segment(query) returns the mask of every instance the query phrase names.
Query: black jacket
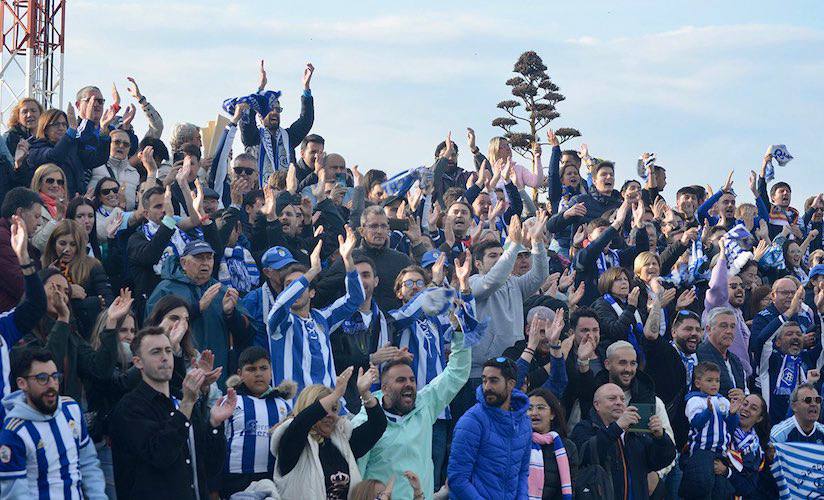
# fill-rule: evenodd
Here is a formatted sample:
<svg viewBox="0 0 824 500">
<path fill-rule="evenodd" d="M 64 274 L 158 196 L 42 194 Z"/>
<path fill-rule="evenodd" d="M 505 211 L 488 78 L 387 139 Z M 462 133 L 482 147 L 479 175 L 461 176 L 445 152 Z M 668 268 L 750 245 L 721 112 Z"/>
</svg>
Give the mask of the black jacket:
<svg viewBox="0 0 824 500">
<path fill-rule="evenodd" d="M 654 342 L 644 339 L 642 344 L 646 355 L 646 365 L 644 370 L 655 382 L 656 395 L 661 399 L 665 406 L 673 431 L 676 445 L 680 450 L 687 441 L 689 426 L 685 412 L 685 396 L 687 392 L 686 380 L 687 374 L 686 368 L 675 348 L 663 337 L 659 336 Z"/>
<path fill-rule="evenodd" d="M 194 406 L 190 420 L 175 408 L 172 399 L 156 391 L 141 380 L 136 388 L 124 396 L 113 410 L 110 423 L 116 490 L 119 499 L 195 499 L 195 485 L 193 481 L 192 454 L 189 445 L 189 427 L 193 429 L 195 448 L 194 456 L 197 469 L 197 487 L 201 498 L 208 497 L 207 479 L 220 474 L 225 459 L 226 443 L 223 428 L 212 428 L 209 423 L 209 410 L 203 397 Z"/>
<path fill-rule="evenodd" d="M 736 355 L 729 351 L 727 353 L 727 360 L 729 361 L 733 376 L 731 380 L 729 371 L 726 367 L 726 363 L 720 352 L 706 338 L 698 347 L 696 351 L 699 363 L 707 361 L 715 363 L 720 369 L 720 381 L 719 394 L 727 397 L 728 392 L 733 388 L 745 389 L 745 378 L 742 364 Z"/>
<path fill-rule="evenodd" d="M 626 404 L 631 404 L 642 403 L 655 405 L 656 391 L 656 387 L 655 383 L 649 375 L 642 370 L 638 369 L 635 376 L 632 381 L 629 389 L 630 397 Z M 587 415 L 593 407 L 593 400 L 595 392 L 599 387 L 610 382 L 608 369 L 603 369 L 594 376 L 593 385 L 584 388 L 579 392 L 580 396 L 581 415 Z M 587 392 L 588 388 L 592 392 Z"/>
<path fill-rule="evenodd" d="M 542 499 L 547 500 L 562 500 L 561 483 L 557 462 L 552 445 L 543 445 L 541 449 L 543 457 L 544 475 L 544 484 L 542 492 Z M 567 455 L 570 471 L 570 475 L 573 487 L 573 491 L 575 491 L 575 482 L 577 475 L 580 459 L 577 446 L 571 438 L 563 437 L 562 439 Z"/>
<path fill-rule="evenodd" d="M 619 303 L 623 311 L 620 316 L 617 313 L 613 308 L 602 296 L 595 300 L 590 307 L 597 313 L 600 330 L 600 339 L 597 348 L 598 357 L 603 361 L 606 357 L 606 350 L 610 344 L 619 340 L 628 341 L 628 332 L 636 322 L 635 317 L 636 307 L 625 303 Z M 638 335 L 643 336 L 639 331 Z M 617 298 L 615 302 L 620 302 Z M 636 339 L 640 342 L 640 338 Z"/>
<path fill-rule="evenodd" d="M 290 147 L 288 152 L 290 164 L 295 162 L 295 155 L 294 150 L 306 136 L 312 127 L 314 120 L 314 103 L 312 95 L 301 95 L 301 112 L 299 118 L 293 122 L 290 126 L 285 128 L 289 138 Z M 260 136 L 256 122 L 256 112 L 250 109 L 241 120 L 239 124 L 242 142 L 245 147 L 256 146 L 260 146 Z M 272 166 L 276 169 L 277 165 Z"/>
<path fill-rule="evenodd" d="M 574 428 L 571 437 L 578 447 L 581 467 L 592 464 L 591 448 L 595 447 L 597 460 L 611 475 L 614 488 L 615 498 L 624 498 L 645 499 L 649 497 L 647 482 L 647 473 L 665 468 L 675 458 L 676 450 L 669 436 L 664 432 L 661 438 L 653 438 L 651 434 L 624 432 L 615 421 L 606 427 L 593 408 L 589 420 L 583 420 Z"/>
</svg>

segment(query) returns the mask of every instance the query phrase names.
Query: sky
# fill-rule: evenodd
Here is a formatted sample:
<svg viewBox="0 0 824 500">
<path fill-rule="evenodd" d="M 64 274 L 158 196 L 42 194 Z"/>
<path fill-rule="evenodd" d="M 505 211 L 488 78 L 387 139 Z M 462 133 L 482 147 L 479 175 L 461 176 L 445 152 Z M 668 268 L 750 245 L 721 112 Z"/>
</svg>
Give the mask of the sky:
<svg viewBox="0 0 824 500">
<path fill-rule="evenodd" d="M 765 2 L 665 2 L 646 1 L 538 2 L 313 2 L 300 9 L 280 1 L 110 1 L 70 0 L 66 20 L 65 92 L 70 96 L 84 84 L 96 84 L 105 90 L 116 81 L 126 104 L 125 76 L 133 75 L 166 122 L 165 140 L 175 121 L 204 124 L 218 114 L 223 99 L 255 91 L 259 60 L 265 58 L 270 88 L 282 90 L 283 122 L 290 123 L 299 115 L 302 70 L 308 60 L 317 68 L 311 85 L 316 107 L 313 130 L 326 139 L 326 151 L 341 153 L 351 165 L 394 172 L 432 162 L 435 146 L 450 130 L 462 152 L 460 166 L 473 168 L 466 146 L 466 126 L 475 128 L 482 151 L 490 138 L 501 133 L 490 124 L 500 113 L 495 104 L 511 97 L 505 84 L 520 53 L 534 49 L 544 60 L 550 76 L 565 97 L 551 126 L 579 128 L 584 137 L 567 142 L 564 148 L 586 142 L 594 156 L 615 160 L 619 182 L 635 176 L 635 161 L 643 151 L 653 151 L 668 173 L 668 199 L 680 185 L 708 183 L 718 189 L 732 168 L 740 201 L 751 201 L 746 182 L 750 169 L 757 169 L 769 144 L 786 144 L 795 159 L 785 167 L 776 167 L 777 178 L 792 183 L 796 207 L 805 197 L 822 191 L 820 159 L 824 157 L 821 138 L 824 112 L 820 81 L 824 80 L 824 7 L 813 1 L 777 5 Z M 146 128 L 141 115 L 136 121 L 138 132 Z"/>
</svg>

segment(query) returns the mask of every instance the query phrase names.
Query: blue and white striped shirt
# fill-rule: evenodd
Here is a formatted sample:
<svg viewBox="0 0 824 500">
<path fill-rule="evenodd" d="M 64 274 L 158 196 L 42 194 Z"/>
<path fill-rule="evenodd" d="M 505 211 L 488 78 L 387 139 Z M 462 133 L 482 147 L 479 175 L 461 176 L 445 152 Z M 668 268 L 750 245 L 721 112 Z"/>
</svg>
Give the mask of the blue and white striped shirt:
<svg viewBox="0 0 824 500">
<path fill-rule="evenodd" d="M 272 395 L 265 398 L 261 398 L 245 394 L 239 396 L 232 417 L 225 423 L 225 432 L 227 440 L 227 458 L 224 470 L 228 473 L 237 474 L 249 474 L 266 472 L 273 473 L 274 469 L 274 458 L 270 451 L 270 428 L 284 419 L 291 410 L 291 404 L 285 400 Z"/>
<path fill-rule="evenodd" d="M 311 309 L 309 318 L 303 318 L 291 312 L 290 307 L 308 289 L 309 284 L 305 277 L 295 280 L 277 297 L 267 319 L 270 335 L 269 345 L 273 375 L 273 387 L 286 380 L 293 380 L 297 385 L 297 394 L 307 385 L 321 384 L 334 389 L 336 375 L 329 337 L 329 332 L 353 314 L 364 300 L 364 291 L 357 272 L 355 269 L 346 275 L 346 295 L 324 309 Z"/>
<path fill-rule="evenodd" d="M 81 449 L 91 444 L 80 406 L 71 398 L 61 396 L 59 407 L 51 418 L 39 421 L 10 417 L 5 420 L 3 430 L 0 434 L 0 478 L 4 483 L 3 488 L 11 487 L 9 480 L 26 479 L 28 484 L 28 493 L 35 494 L 41 499 L 59 498 L 64 499 L 85 499 L 81 486 L 81 474 L 79 466 Z"/>
<path fill-rule="evenodd" d="M 703 450 L 712 451 L 719 455 L 726 453 L 730 440 L 730 432 L 738 426 L 738 415 L 730 413 L 730 403 L 728 399 L 719 395 L 710 396 L 702 392 L 689 392 L 686 397 L 686 405 L 685 412 L 690 424 L 690 430 L 688 438 L 689 448 L 691 453 L 697 450 Z M 708 407 L 707 401 L 708 397 L 712 403 L 712 412 Z"/>
</svg>

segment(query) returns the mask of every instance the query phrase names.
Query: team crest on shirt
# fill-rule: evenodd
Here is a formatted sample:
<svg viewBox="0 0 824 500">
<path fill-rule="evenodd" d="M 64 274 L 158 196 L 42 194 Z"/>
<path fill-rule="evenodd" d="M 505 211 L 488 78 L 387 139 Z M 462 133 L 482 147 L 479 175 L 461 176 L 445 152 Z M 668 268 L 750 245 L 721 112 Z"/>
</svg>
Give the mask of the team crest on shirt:
<svg viewBox="0 0 824 500">
<path fill-rule="evenodd" d="M 80 437 L 80 430 L 75 421 L 74 420 L 70 420 L 69 419 L 68 424 L 72 432 L 72 434 L 75 439 L 79 439 Z"/>
<path fill-rule="evenodd" d="M 8 446 L 4 445 L 3 445 L 1 446 L 0 447 L 0 462 L 7 464 L 10 462 L 11 458 L 11 450 Z"/>
<path fill-rule="evenodd" d="M 45 447 L 45 443 L 42 439 L 38 441 L 37 445 L 37 449 L 44 449 Z"/>
</svg>

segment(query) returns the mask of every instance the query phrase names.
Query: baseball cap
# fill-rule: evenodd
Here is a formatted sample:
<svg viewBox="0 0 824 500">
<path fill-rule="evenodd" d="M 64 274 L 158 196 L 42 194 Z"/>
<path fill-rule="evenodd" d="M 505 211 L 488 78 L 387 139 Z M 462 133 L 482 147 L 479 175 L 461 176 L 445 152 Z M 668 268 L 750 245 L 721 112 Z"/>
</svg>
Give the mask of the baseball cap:
<svg viewBox="0 0 824 500">
<path fill-rule="evenodd" d="M 810 270 L 807 282 L 808 284 L 814 277 L 819 276 L 824 276 L 824 264 L 819 264 L 815 266 Z"/>
<path fill-rule="evenodd" d="M 426 268 L 434 264 L 443 252 L 434 248 L 433 250 L 428 251 L 422 256 L 421 261 L 421 266 Z M 448 266 L 448 263 L 445 265 Z"/>
<path fill-rule="evenodd" d="M 218 193 L 213 189 L 208 187 L 203 187 L 203 192 L 204 198 L 219 199 L 220 199 L 220 197 Z"/>
<path fill-rule="evenodd" d="M 202 240 L 194 240 L 187 243 L 183 251 L 182 256 L 197 255 L 205 253 L 214 253 L 214 251 L 210 245 L 206 242 Z"/>
<path fill-rule="evenodd" d="M 288 265 L 297 262 L 293 257 L 290 251 L 284 247 L 280 246 L 276 246 L 271 248 L 264 253 L 261 259 L 261 264 L 263 268 L 269 268 L 279 270 Z"/>
</svg>

